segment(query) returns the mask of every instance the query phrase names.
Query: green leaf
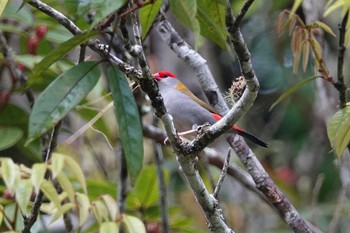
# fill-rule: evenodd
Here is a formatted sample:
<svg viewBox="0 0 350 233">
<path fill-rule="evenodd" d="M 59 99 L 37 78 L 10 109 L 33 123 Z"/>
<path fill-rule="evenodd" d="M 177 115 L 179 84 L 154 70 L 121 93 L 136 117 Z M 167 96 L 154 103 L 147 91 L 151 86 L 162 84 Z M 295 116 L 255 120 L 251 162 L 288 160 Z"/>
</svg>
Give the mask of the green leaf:
<svg viewBox="0 0 350 233">
<path fill-rule="evenodd" d="M 334 33 L 330 27 L 324 23 L 320 21 L 315 21 L 313 24 L 318 26 L 319 27 L 324 31 L 333 36 L 336 37 L 335 33 Z"/>
<path fill-rule="evenodd" d="M 65 42 L 61 44 L 55 49 L 52 51 L 37 64 L 30 75 L 28 81 L 29 86 L 32 85 L 37 82 L 40 82 L 40 79 L 45 79 L 45 77 L 42 77 L 43 72 L 45 71 L 54 63 L 67 53 L 77 46 L 84 43 L 90 39 L 92 37 L 99 33 L 98 31 L 92 31 L 88 32 L 85 32 L 77 35 Z"/>
<path fill-rule="evenodd" d="M 25 180 L 21 180 L 18 184 L 15 191 L 16 196 L 15 194 L 16 201 L 20 208 L 22 212 L 23 213 L 25 214 L 32 194 L 33 186 L 30 180 L 26 179 Z"/>
<path fill-rule="evenodd" d="M 1 175 L 5 183 L 11 194 L 14 194 L 16 182 L 19 176 L 19 171 L 18 166 L 14 163 L 12 159 L 8 158 L 3 158 L 0 160 L 1 162 Z"/>
<path fill-rule="evenodd" d="M 92 206 L 94 206 L 94 212 L 95 216 L 98 220 L 98 222 L 106 221 L 110 220 L 109 217 L 109 215 L 107 207 L 104 202 L 100 200 L 97 200 L 92 203 Z M 114 205 L 116 205 L 115 202 Z"/>
<path fill-rule="evenodd" d="M 132 183 L 134 183 L 142 167 L 143 163 L 143 144 L 142 129 L 138 109 L 132 93 L 128 83 L 123 73 L 119 70 L 117 66 L 111 65 L 108 70 L 108 77 L 109 83 L 111 87 L 112 95 L 114 102 L 115 109 L 115 113 L 119 126 L 119 131 L 127 165 L 127 169 L 129 173 L 130 177 Z"/>
<path fill-rule="evenodd" d="M 61 75 L 44 90 L 35 101 L 29 121 L 29 132 L 27 144 L 46 132 L 56 124 L 84 98 L 93 88 L 96 84 L 101 74 L 100 68 L 96 62 L 83 62 L 68 70 Z"/>
<path fill-rule="evenodd" d="M 204 0 L 200 1 L 197 1 L 198 6 L 197 11 L 197 18 L 200 24 L 200 29 L 201 35 L 214 42 L 222 48 L 228 48 L 226 41 L 228 34 L 226 28 L 225 20 L 226 14 L 226 6 L 219 3 L 220 2 L 209 0 Z"/>
<path fill-rule="evenodd" d="M 111 218 L 111 220 L 115 221 L 117 219 L 118 213 L 119 212 L 117 206 L 117 204 L 115 200 L 112 196 L 108 195 L 102 195 L 102 197 L 101 197 L 105 204 L 108 210 L 109 214 Z"/>
<path fill-rule="evenodd" d="M 61 204 L 58 193 L 57 192 L 55 188 L 52 183 L 46 180 L 45 180 L 42 182 L 41 189 L 46 197 L 53 203 L 55 207 L 59 210 L 61 209 Z"/>
<path fill-rule="evenodd" d="M 302 0 L 295 0 L 293 4 L 293 6 L 291 10 L 292 13 L 296 13 L 297 8 L 298 9 L 302 2 Z"/>
<path fill-rule="evenodd" d="M 140 9 L 140 21 L 142 30 L 142 34 L 141 38 L 144 39 L 148 33 L 152 25 L 154 20 L 157 15 L 162 4 L 163 0 L 157 0 L 150 4 L 149 4 L 145 6 Z"/>
<path fill-rule="evenodd" d="M 52 179 L 55 179 L 61 172 L 63 170 L 64 164 L 65 159 L 63 155 L 62 157 L 61 154 L 55 153 L 53 153 L 51 161 L 51 166 L 50 166 L 52 174 Z"/>
<path fill-rule="evenodd" d="M 75 206 L 71 203 L 67 203 L 63 205 L 62 205 L 61 209 L 56 211 L 52 217 L 51 218 L 49 224 L 50 224 L 56 221 L 57 220 L 64 214 L 74 207 Z"/>
<path fill-rule="evenodd" d="M 102 223 L 100 227 L 100 231 L 98 232 L 103 233 L 109 233 L 113 232 L 114 233 L 118 233 L 119 231 L 119 224 L 118 224 L 115 222 L 106 222 Z"/>
<path fill-rule="evenodd" d="M 124 5 L 127 1 L 127 0 L 101 0 L 99 1 L 94 3 L 94 7 L 97 11 L 93 22 L 91 23 L 90 30 L 94 28 L 96 25 L 110 14 L 116 11 Z"/>
<path fill-rule="evenodd" d="M 171 11 L 178 20 L 183 24 L 191 29 L 195 34 L 197 39 L 200 33 L 200 27 L 197 17 L 196 19 L 197 11 L 197 1 L 189 0 L 171 0 L 170 3 Z"/>
<path fill-rule="evenodd" d="M 148 166 L 143 168 L 135 184 L 134 191 L 129 194 L 128 203 L 135 208 L 147 208 L 158 204 L 159 196 L 159 188 L 156 175 L 157 171 L 155 166 Z M 164 176 L 166 183 L 168 183 L 170 175 L 168 171 L 164 169 Z"/>
<path fill-rule="evenodd" d="M 74 195 L 75 193 L 74 189 L 72 184 L 68 178 L 64 173 L 60 173 L 57 177 L 57 181 L 58 181 L 63 191 L 65 191 L 67 193 L 69 200 L 71 203 L 75 203 Z"/>
<path fill-rule="evenodd" d="M 23 135 L 23 131 L 20 128 L 16 127 L 9 127 L 3 126 L 1 127 L 0 128 L 0 139 L 1 137 L 0 144 L 0 151 L 3 150 L 7 149 L 13 146 L 21 139 Z"/>
<path fill-rule="evenodd" d="M 283 101 L 289 96 L 295 92 L 295 91 L 299 90 L 302 86 L 315 79 L 321 76 L 312 76 L 296 84 L 290 88 L 281 95 L 276 102 L 273 103 L 269 110 L 270 111 Z"/>
<path fill-rule="evenodd" d="M 143 222 L 139 219 L 135 217 L 128 215 L 123 215 L 123 223 L 125 224 L 125 228 L 128 233 L 146 233 L 146 229 Z"/>
<path fill-rule="evenodd" d="M 34 187 L 35 192 L 38 193 L 42 183 L 43 183 L 44 179 L 44 177 L 46 170 L 47 167 L 45 163 L 37 163 L 32 166 L 32 168 L 31 181 Z"/>
<path fill-rule="evenodd" d="M 90 202 L 88 198 L 85 194 L 80 193 L 76 193 L 76 197 L 78 206 L 79 208 L 79 226 L 82 226 L 84 222 L 88 219 L 89 216 Z"/>
<path fill-rule="evenodd" d="M 8 0 L 1 0 L 0 3 L 0 16 L 1 16 L 8 2 Z"/>
<path fill-rule="evenodd" d="M 65 162 L 65 167 L 73 176 L 73 177 L 77 179 L 81 186 L 85 194 L 86 192 L 87 194 L 86 182 L 85 177 L 81 168 L 77 162 L 72 158 L 68 156 L 61 154 L 60 155 L 60 156 L 64 156 Z M 53 154 L 55 154 L 54 152 Z"/>
<path fill-rule="evenodd" d="M 327 126 L 327 131 L 330 142 L 332 146 L 335 150 L 336 154 L 338 157 L 340 159 L 344 151 L 347 147 L 349 145 L 350 137 L 350 106 L 346 106 L 345 108 L 341 109 L 333 115 L 329 122 Z"/>
</svg>

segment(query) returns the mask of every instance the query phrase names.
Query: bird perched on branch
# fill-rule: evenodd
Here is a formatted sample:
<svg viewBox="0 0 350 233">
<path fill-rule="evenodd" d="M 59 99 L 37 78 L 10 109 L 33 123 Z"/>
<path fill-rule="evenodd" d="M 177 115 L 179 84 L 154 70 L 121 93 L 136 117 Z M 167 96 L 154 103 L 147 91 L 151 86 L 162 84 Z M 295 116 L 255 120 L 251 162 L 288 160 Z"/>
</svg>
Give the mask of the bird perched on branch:
<svg viewBox="0 0 350 233">
<path fill-rule="evenodd" d="M 176 129 L 181 132 L 191 130 L 195 126 L 199 126 L 208 123 L 211 125 L 222 118 L 215 109 L 195 96 L 183 83 L 178 80 L 174 74 L 168 71 L 160 71 L 152 76 L 157 80 L 160 92 L 164 100 L 164 103 L 170 115 L 172 115 Z M 263 147 L 267 147 L 267 144 L 255 136 L 234 125 L 232 128 L 232 132 L 241 136 L 253 142 L 254 143 Z"/>
</svg>

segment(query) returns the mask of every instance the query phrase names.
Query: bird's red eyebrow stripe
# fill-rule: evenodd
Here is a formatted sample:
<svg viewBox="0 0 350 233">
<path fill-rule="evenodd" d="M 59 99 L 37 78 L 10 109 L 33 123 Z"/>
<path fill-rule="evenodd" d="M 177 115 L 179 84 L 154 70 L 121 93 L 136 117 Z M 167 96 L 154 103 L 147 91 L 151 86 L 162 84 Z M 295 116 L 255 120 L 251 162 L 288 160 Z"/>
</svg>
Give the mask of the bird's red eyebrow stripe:
<svg viewBox="0 0 350 233">
<path fill-rule="evenodd" d="M 169 76 L 168 77 L 176 78 L 176 75 L 169 71 L 160 71 L 158 72 L 161 77 Z"/>
</svg>

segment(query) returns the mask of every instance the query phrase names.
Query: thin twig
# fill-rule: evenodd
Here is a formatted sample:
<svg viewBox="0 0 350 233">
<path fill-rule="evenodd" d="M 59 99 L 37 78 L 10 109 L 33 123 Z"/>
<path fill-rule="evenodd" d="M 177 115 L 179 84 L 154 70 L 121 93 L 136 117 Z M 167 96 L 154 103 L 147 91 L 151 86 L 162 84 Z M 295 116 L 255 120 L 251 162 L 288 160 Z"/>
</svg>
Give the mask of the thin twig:
<svg viewBox="0 0 350 233">
<path fill-rule="evenodd" d="M 320 190 L 321 190 L 322 185 L 324 181 L 324 174 L 319 174 L 321 175 L 318 175 L 315 185 L 312 192 L 311 208 L 312 214 L 312 222 L 317 225 L 317 217 L 318 213 L 317 208 L 317 204 Z"/>
<path fill-rule="evenodd" d="M 237 30 L 240 26 L 242 22 L 244 17 L 252 4 L 255 1 L 253 0 L 246 0 L 244 4 L 236 18 L 236 19 L 233 24 L 232 26 L 232 30 L 233 32 L 237 31 Z"/>
<path fill-rule="evenodd" d="M 36 196 L 29 217 L 24 217 L 24 226 L 22 230 L 22 233 L 29 233 L 31 232 L 31 228 L 37 220 L 40 209 L 44 195 L 42 191 L 40 190 Z M 51 157 L 53 151 L 57 144 L 57 139 L 59 130 L 61 125 L 61 121 L 56 124 L 56 125 L 51 131 L 49 139 L 47 145 L 46 143 L 44 144 L 43 155 L 43 160 L 47 163 L 48 163 Z M 49 171 L 47 170 L 44 177 L 47 180 L 49 180 L 51 175 Z M 47 141 L 44 139 L 43 137 L 43 141 Z"/>
<path fill-rule="evenodd" d="M 154 142 L 153 145 L 154 145 L 155 157 L 155 162 L 157 169 L 157 175 L 159 184 L 160 204 L 161 219 L 162 227 L 162 233 L 166 233 L 170 232 L 169 227 L 168 206 L 167 197 L 167 193 L 166 184 L 164 179 L 163 164 L 163 153 L 162 149 L 161 144 Z M 154 117 L 153 124 L 153 125 L 157 125 L 158 119 L 159 118 Z"/>
<path fill-rule="evenodd" d="M 334 211 L 333 217 L 329 225 L 327 232 L 329 233 L 333 233 L 338 232 L 337 229 L 338 224 L 340 219 L 341 213 L 342 208 L 344 207 L 344 202 L 346 199 L 346 194 L 344 190 L 345 189 L 342 189 L 339 194 L 337 200 L 336 207 Z"/>
<path fill-rule="evenodd" d="M 230 160 L 231 156 L 231 148 L 229 148 L 227 156 L 221 172 L 221 174 L 219 178 L 213 194 L 213 195 L 216 200 L 221 189 L 221 187 L 226 176 L 229 165 Z"/>
</svg>

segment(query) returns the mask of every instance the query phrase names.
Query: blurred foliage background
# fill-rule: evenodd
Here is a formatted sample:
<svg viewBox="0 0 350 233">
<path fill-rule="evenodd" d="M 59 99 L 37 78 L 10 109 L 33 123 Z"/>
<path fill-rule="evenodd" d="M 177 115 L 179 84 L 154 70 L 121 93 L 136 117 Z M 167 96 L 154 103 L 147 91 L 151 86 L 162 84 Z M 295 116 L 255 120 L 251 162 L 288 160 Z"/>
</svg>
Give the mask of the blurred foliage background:
<svg viewBox="0 0 350 233">
<path fill-rule="evenodd" d="M 292 71 L 291 39 L 286 32 L 279 37 L 276 32 L 277 17 L 284 9 L 291 9 L 294 0 L 266 1 L 255 1 L 243 22 L 241 29 L 251 53 L 254 68 L 261 85 L 259 95 L 253 107 L 238 124 L 270 144 L 268 149 L 252 147 L 273 179 L 284 192 L 304 217 L 324 231 L 335 232 L 347 232 L 349 217 L 349 202 L 344 197 L 339 172 L 339 161 L 333 153 L 327 137 L 326 124 L 330 116 L 336 111 L 337 102 L 325 109 L 320 101 L 319 92 L 324 91 L 328 93 L 329 99 L 337 100 L 337 92 L 323 80 L 311 81 L 270 111 L 271 105 L 291 86 L 315 74 L 311 61 L 304 73 L 301 68 L 295 75 Z M 108 93 L 105 79 L 100 79 L 95 88 L 63 121 L 56 151 L 63 154 L 69 155 L 78 161 L 86 177 L 90 198 L 105 194 L 116 195 L 116 185 L 119 173 L 120 143 L 120 136 L 112 108 L 105 108 L 113 99 Z M 9 1 L 0 19 L 0 29 L 5 35 L 14 55 L 15 61 L 22 66 L 22 71 L 28 75 L 35 64 L 58 44 L 70 39 L 72 35 L 54 20 L 26 5 L 19 10 L 20 1 Z M 28 132 L 28 120 L 30 112 L 30 105 L 24 93 L 24 87 L 18 84 L 14 88 L 8 72 L 0 66 L 0 127 L 0 138 L 9 138 L 13 141 L 0 148 L 0 157 L 11 157 L 16 163 L 23 163 L 29 166 L 41 160 L 40 140 L 36 140 L 24 147 Z M 225 183 L 219 199 L 228 223 L 238 232 L 291 232 L 288 227 L 271 208 L 229 176 Z M 200 209 L 178 170 L 178 165 L 170 148 L 163 146 L 166 173 L 168 199 L 170 207 L 169 214 L 172 232 L 207 232 L 207 225 Z M 158 232 L 160 219 L 155 168 L 153 141 L 144 137 L 144 168 L 141 176 L 144 180 L 143 185 L 133 188 L 128 197 L 127 212 L 140 218 L 146 225 L 150 232 Z M 206 59 L 223 93 L 229 88 L 233 80 L 241 74 L 235 57 L 212 42 L 202 38 L 198 41 L 194 34 L 170 13 L 168 17 L 180 34 L 190 44 Z M 153 29 L 145 41 L 145 48 L 152 71 L 169 70 L 173 72 L 201 98 L 205 98 L 191 69 L 173 53 L 159 37 Z M 45 78 L 31 86 L 37 96 L 57 75 L 73 66 L 73 61 L 77 60 L 78 53 L 74 51 L 54 65 L 45 73 Z M 332 74 L 336 75 L 337 38 L 321 34 L 324 48 L 324 60 Z M 63 1 L 45 1 L 63 13 L 71 17 L 80 28 L 86 29 L 90 28 L 88 14 L 84 17 L 76 17 L 74 11 Z M 150 105 L 143 99 L 137 99 L 144 124 L 151 124 L 153 116 Z M 327 24 L 338 35 L 337 25 L 342 21 L 337 11 L 324 18 L 322 13 L 318 12 L 322 16 L 319 20 Z M 29 48 L 35 33 L 43 25 L 47 28 L 44 37 L 39 40 L 34 54 Z M 204 162 L 200 172 L 210 188 L 210 178 Z M 215 180 L 220 176 L 220 169 L 210 166 L 209 171 Z M 232 1 L 235 15 L 239 12 L 244 1 Z M 296 12 L 304 21 L 308 13 L 299 8 Z M 79 131 L 87 123 L 89 127 L 74 139 L 70 137 Z M 102 117 L 90 126 L 89 121 L 103 111 Z M 7 203 L 4 185 L 2 183 L 3 196 L 0 203 Z M 345 65 L 345 79 L 348 85 L 349 67 Z M 321 3 L 310 1 L 316 11 Z M 141 200 L 137 193 L 141 191 L 147 200 Z M 88 50 L 89 57 L 93 58 L 97 55 Z M 347 52 L 345 64 L 350 60 Z M 101 36 L 100 41 L 107 40 Z"/>
</svg>

